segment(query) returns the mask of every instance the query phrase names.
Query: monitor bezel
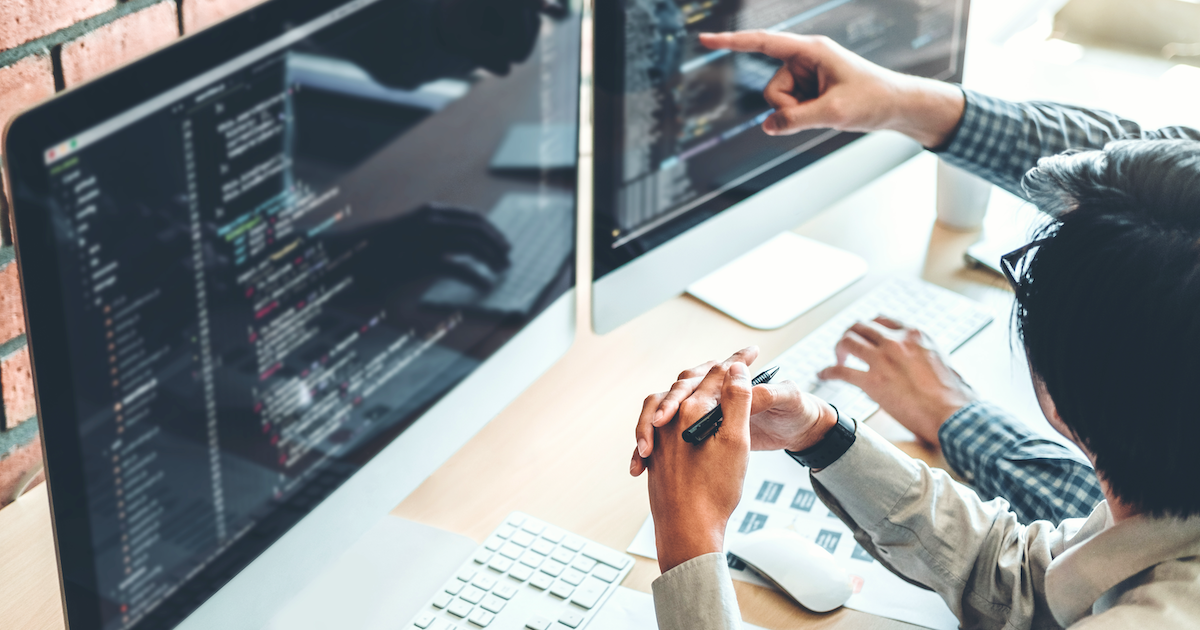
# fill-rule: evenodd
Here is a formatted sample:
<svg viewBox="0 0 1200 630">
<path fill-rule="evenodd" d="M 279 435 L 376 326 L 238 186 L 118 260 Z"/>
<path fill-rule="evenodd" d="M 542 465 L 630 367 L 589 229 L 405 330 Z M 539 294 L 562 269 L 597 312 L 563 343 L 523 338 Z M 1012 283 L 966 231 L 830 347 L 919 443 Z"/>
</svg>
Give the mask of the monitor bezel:
<svg viewBox="0 0 1200 630">
<path fill-rule="evenodd" d="M 61 275 L 50 211 L 18 194 L 17 186 L 48 188 L 44 159 L 46 149 L 320 17 L 351 3 L 347 0 L 270 0 L 101 76 L 61 92 L 10 120 L 4 132 L 3 163 L 13 242 L 19 272 L 26 328 L 65 620 L 72 629 L 98 630 L 102 628 L 86 489 L 70 359 Z M 571 287 L 354 475 L 182 623 L 182 627 L 204 627 L 217 622 L 223 627 L 259 627 L 318 571 L 391 509 L 569 349 L 574 340 L 576 291 Z M 271 565 L 332 535 L 333 539 L 307 562 L 290 568 L 284 583 L 261 586 L 262 592 L 230 593 L 278 572 Z M 415 465 L 383 492 L 379 481 L 397 473 L 397 459 L 411 454 L 418 434 L 429 439 L 438 423 L 454 436 L 422 450 Z M 480 388 L 490 381 L 494 396 L 454 396 L 465 388 Z"/>
</svg>

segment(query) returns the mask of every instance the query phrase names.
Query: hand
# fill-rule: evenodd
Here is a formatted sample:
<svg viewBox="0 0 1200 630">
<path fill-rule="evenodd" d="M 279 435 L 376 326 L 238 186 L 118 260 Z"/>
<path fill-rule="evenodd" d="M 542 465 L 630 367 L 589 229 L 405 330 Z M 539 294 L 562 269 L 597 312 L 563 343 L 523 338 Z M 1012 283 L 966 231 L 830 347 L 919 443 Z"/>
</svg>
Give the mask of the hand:
<svg viewBox="0 0 1200 630">
<path fill-rule="evenodd" d="M 710 379 L 701 404 L 684 403 L 684 409 L 679 416 L 654 431 L 657 447 L 649 464 L 648 487 L 660 569 L 664 573 L 678 565 L 698 556 L 723 550 L 723 538 L 729 517 L 740 500 L 750 449 L 749 421 L 751 402 L 750 376 L 744 363 L 736 362 L 722 370 L 716 392 L 709 391 L 715 379 Z M 706 403 L 713 393 L 719 393 L 724 419 L 721 429 L 700 444 L 689 444 L 682 439 L 681 431 L 707 411 Z M 659 394 L 647 399 L 642 415 L 653 414 Z"/>
<path fill-rule="evenodd" d="M 750 434 L 752 450 L 804 450 L 817 443 L 837 421 L 836 412 L 827 404 L 811 394 L 799 390 L 794 382 L 786 381 L 753 387 Z M 680 373 L 676 382 L 669 391 L 647 397 L 635 434 L 637 442 L 630 464 L 630 475 L 639 476 L 646 468 L 646 464 L 655 447 L 656 428 L 666 426 L 677 415 L 698 418 L 718 404 L 721 379 L 733 363 L 751 364 L 757 357 L 759 348 L 752 346 L 735 353 L 723 363 L 708 362 Z M 680 432 L 689 425 L 689 421 L 680 427 Z"/>
<path fill-rule="evenodd" d="M 843 380 L 862 389 L 890 415 L 924 442 L 940 447 L 938 432 L 941 425 L 960 408 L 976 400 L 975 393 L 956 371 L 951 368 L 929 338 L 920 331 L 886 317 L 879 317 L 872 321 L 855 323 L 844 335 L 836 346 L 837 364 L 820 371 L 819 378 Z M 850 354 L 856 356 L 869 365 L 869 372 L 846 367 L 845 361 Z"/>
<path fill-rule="evenodd" d="M 364 268 L 377 271 L 361 276 L 364 283 L 377 282 L 394 282 L 397 277 L 419 277 L 434 273 L 460 276 L 464 281 L 478 285 L 477 276 L 485 274 L 494 276 L 509 268 L 511 244 L 482 212 L 432 202 L 387 221 L 375 223 L 335 237 L 339 247 L 349 247 L 365 239 L 368 243 L 366 250 L 358 255 Z M 453 262 L 464 260 L 476 264 L 479 270 L 473 277 Z"/>
<path fill-rule="evenodd" d="M 889 129 L 905 133 L 927 147 L 938 147 L 948 141 L 964 111 L 965 100 L 961 90 L 944 82 L 901 74 L 876 65 L 849 51 L 826 37 L 762 31 L 746 31 L 733 33 L 700 34 L 700 42 L 708 48 L 765 54 L 785 62 L 764 90 L 764 99 L 777 110 L 762 125 L 768 135 L 790 135 L 806 129 L 829 128 L 845 131 L 862 132 Z"/>
<path fill-rule="evenodd" d="M 542 0 L 440 0 L 438 4 L 438 22 L 441 38 L 447 48 L 473 61 L 494 74 L 502 76 L 507 75 L 513 63 L 523 62 L 533 50 L 541 24 L 541 12 L 553 15 L 566 12 L 560 4 L 544 4 Z"/>
</svg>

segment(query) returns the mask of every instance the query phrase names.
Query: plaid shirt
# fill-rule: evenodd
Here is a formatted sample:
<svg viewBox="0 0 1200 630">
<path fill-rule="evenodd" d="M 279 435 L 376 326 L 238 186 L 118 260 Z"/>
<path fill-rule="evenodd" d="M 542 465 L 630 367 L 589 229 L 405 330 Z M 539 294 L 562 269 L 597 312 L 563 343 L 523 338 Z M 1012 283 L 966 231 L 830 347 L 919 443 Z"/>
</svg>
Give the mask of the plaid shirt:
<svg viewBox="0 0 1200 630">
<path fill-rule="evenodd" d="M 1121 139 L 1187 139 L 1200 140 L 1200 131 L 1184 127 L 1167 127 L 1155 130 L 1144 130 L 1137 123 L 1108 112 L 1046 102 L 1013 103 L 964 89 L 966 100 L 965 111 L 953 138 L 940 156 L 949 163 L 981 177 L 1022 198 L 1026 196 L 1020 185 L 1024 174 L 1035 166 L 1039 158 L 1058 154 L 1070 149 L 1101 149 L 1110 141 Z"/>
<path fill-rule="evenodd" d="M 942 426 L 938 433 L 945 457 L 951 466 L 984 497 L 1004 497 L 1021 521 L 1047 520 L 1057 523 L 1066 518 L 1087 516 L 1103 498 L 1096 475 L 1090 464 L 1060 444 L 1039 437 L 995 406 L 976 402 L 961 409 Z M 1026 196 L 1021 186 L 1022 177 L 1043 157 L 1058 154 L 1070 149 L 1099 149 L 1116 139 L 1200 139 L 1200 131 L 1181 126 L 1146 131 L 1135 122 L 1107 112 L 1047 102 L 1013 103 L 964 89 L 966 108 L 953 138 L 940 156 L 948 162 L 983 178 L 1020 197 Z"/>
<path fill-rule="evenodd" d="M 1095 473 L 1089 462 L 1060 444 L 1041 437 L 994 405 L 978 402 L 963 407 L 941 426 L 938 436 L 946 460 L 959 475 L 976 489 L 982 498 L 1000 497 L 1006 499 L 1021 522 L 1030 523 L 1036 520 L 1047 520 L 1057 524 L 1066 518 L 1086 517 L 1104 497 Z"/>
</svg>

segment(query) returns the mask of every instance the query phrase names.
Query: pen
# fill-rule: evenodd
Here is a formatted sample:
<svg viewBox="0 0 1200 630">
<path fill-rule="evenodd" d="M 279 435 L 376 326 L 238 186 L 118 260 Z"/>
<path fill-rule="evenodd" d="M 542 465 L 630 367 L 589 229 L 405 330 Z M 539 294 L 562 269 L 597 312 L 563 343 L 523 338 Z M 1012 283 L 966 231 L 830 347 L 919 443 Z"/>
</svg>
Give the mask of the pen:
<svg viewBox="0 0 1200 630">
<path fill-rule="evenodd" d="M 698 444 L 716 432 L 723 422 L 723 413 L 719 403 L 715 408 L 708 412 L 697 421 L 682 432 L 683 441 L 694 444 Z M 770 382 L 781 368 L 777 366 L 764 370 L 751 380 L 752 387 Z"/>
</svg>

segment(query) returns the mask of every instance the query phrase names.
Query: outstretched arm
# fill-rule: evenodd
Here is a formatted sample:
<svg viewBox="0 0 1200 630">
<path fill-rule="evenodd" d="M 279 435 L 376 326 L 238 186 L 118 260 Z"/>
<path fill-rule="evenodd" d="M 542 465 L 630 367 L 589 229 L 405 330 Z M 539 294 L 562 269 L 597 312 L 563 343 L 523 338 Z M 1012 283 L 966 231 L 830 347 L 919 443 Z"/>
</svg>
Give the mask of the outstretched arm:
<svg viewBox="0 0 1200 630">
<path fill-rule="evenodd" d="M 1137 123 L 1103 111 L 1044 102 L 1014 103 L 990 97 L 937 80 L 901 74 L 871 63 L 825 37 L 761 31 L 701 35 L 700 42 L 711 48 L 762 53 L 784 62 L 763 93 L 776 112 L 764 122 L 763 130 L 770 135 L 786 135 L 809 129 L 826 128 L 858 132 L 891 130 L 906 134 L 954 164 L 1024 198 L 1020 180 L 1040 159 L 1070 149 L 1097 149 L 1118 138 L 1177 138 L 1200 139 L 1200 131 L 1183 127 L 1143 130 Z"/>
</svg>

